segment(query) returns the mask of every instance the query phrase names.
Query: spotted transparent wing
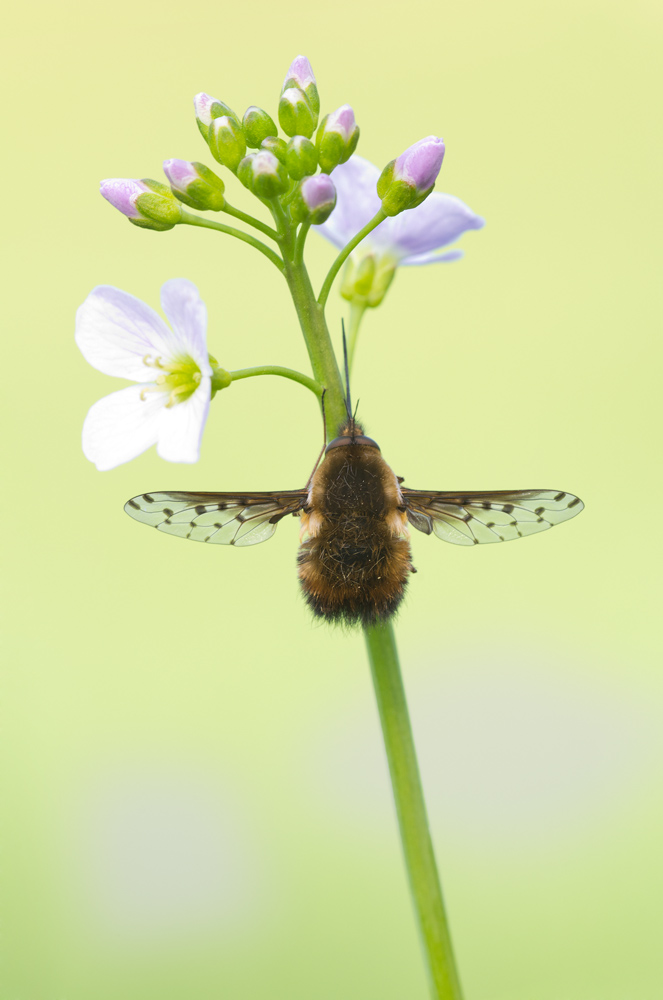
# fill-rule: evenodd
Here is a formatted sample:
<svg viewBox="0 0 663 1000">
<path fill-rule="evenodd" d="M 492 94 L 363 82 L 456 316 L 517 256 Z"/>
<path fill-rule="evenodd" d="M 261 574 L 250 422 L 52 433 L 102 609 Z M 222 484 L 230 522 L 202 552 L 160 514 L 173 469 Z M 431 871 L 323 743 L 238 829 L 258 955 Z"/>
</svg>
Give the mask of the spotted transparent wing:
<svg viewBox="0 0 663 1000">
<path fill-rule="evenodd" d="M 519 538 L 545 530 L 578 514 L 584 506 L 580 499 L 569 493 L 551 490 L 505 491 L 457 493 L 421 491 L 401 488 L 408 518 L 413 527 L 427 534 L 433 533 L 443 540 L 462 545 L 498 542 Z"/>
<path fill-rule="evenodd" d="M 216 544 L 247 546 L 265 541 L 273 535 L 280 520 L 288 514 L 296 514 L 306 503 L 307 491 L 303 489 L 278 493 L 218 493 L 156 492 L 139 495 L 126 502 L 124 509 L 130 516 L 161 531 L 184 538 Z"/>
</svg>

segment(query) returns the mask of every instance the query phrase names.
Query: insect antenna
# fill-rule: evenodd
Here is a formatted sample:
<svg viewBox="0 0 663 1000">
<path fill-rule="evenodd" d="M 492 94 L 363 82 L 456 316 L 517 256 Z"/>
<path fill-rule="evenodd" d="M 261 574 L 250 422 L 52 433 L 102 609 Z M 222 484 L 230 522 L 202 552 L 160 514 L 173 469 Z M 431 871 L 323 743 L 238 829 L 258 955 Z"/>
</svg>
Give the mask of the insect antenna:
<svg viewBox="0 0 663 1000">
<path fill-rule="evenodd" d="M 355 436 L 355 424 L 356 410 L 353 415 L 351 403 L 349 375 L 349 366 L 347 344 L 344 322 L 342 318 L 342 333 L 344 360 L 345 379 L 346 385 L 345 405 L 348 418 L 350 435 L 354 441 Z"/>
<path fill-rule="evenodd" d="M 323 388 L 320 402 L 321 404 L 323 423 L 323 444 L 311 474 L 305 488 L 309 489 L 312 483 L 316 471 L 325 452 L 327 443 L 326 418 L 326 413 L 324 400 L 327 389 Z"/>
</svg>

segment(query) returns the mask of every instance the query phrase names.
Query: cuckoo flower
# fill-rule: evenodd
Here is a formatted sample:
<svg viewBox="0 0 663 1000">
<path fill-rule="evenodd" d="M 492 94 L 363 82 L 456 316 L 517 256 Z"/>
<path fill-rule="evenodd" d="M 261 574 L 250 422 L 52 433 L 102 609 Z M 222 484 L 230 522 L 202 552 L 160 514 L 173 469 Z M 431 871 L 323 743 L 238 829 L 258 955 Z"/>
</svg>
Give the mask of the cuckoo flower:
<svg viewBox="0 0 663 1000">
<path fill-rule="evenodd" d="M 394 264 L 416 265 L 455 260 L 463 256 L 463 252 L 456 249 L 442 254 L 438 251 L 456 241 L 467 230 L 482 228 L 485 221 L 459 199 L 451 195 L 433 192 L 421 205 L 397 216 L 386 219 L 358 246 L 353 255 L 359 259 L 372 254 L 379 258 L 388 257 Z M 375 188 L 381 171 L 362 157 L 355 155 L 334 170 L 333 178 L 337 194 L 336 207 L 327 221 L 315 229 L 340 249 L 371 220 L 382 204 Z"/>
<path fill-rule="evenodd" d="M 76 342 L 86 360 L 103 373 L 131 380 L 139 384 L 116 391 L 95 403 L 88 412 L 83 428 L 82 443 L 85 456 L 103 471 L 129 461 L 156 443 L 159 456 L 173 462 L 194 462 L 198 460 L 201 440 L 211 398 L 213 373 L 206 346 L 206 308 L 193 284 L 185 279 L 173 279 L 164 284 L 161 291 L 161 305 L 171 325 L 167 325 L 155 311 L 134 296 L 111 286 L 97 286 L 78 309 L 76 320 Z"/>
</svg>

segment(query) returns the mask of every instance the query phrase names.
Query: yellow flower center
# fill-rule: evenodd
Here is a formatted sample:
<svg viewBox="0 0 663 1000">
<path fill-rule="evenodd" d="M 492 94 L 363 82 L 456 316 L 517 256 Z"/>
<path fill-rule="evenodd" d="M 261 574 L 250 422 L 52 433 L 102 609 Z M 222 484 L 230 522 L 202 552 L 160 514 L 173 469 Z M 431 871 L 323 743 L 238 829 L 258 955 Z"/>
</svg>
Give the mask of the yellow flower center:
<svg viewBox="0 0 663 1000">
<path fill-rule="evenodd" d="M 198 365 L 189 356 L 184 356 L 164 362 L 162 358 L 145 355 L 142 362 L 148 367 L 156 369 L 159 373 L 155 379 L 155 385 L 145 388 L 140 395 L 144 401 L 148 392 L 160 391 L 168 393 L 168 400 L 165 405 L 169 407 L 186 400 L 194 393 L 201 381 L 202 375 Z"/>
</svg>

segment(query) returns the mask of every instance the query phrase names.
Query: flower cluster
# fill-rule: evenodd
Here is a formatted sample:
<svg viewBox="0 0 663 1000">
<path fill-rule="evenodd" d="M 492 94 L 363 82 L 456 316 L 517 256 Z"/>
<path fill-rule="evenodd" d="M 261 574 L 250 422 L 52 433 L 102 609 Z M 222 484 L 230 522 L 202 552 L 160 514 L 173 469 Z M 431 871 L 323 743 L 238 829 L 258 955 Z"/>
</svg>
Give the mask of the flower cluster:
<svg viewBox="0 0 663 1000">
<path fill-rule="evenodd" d="M 446 152 L 443 140 L 435 135 L 417 141 L 381 170 L 355 154 L 360 132 L 349 103 L 322 116 L 316 79 L 308 60 L 300 55 L 292 63 L 284 79 L 275 116 L 253 104 L 241 116 L 221 100 L 201 92 L 194 99 L 195 120 L 212 157 L 271 211 L 275 229 L 228 204 L 225 181 L 204 162 L 168 158 L 162 165 L 168 184 L 152 179 L 109 178 L 101 183 L 101 194 L 137 227 L 163 232 L 183 224 L 218 229 L 256 247 L 289 279 L 305 270 L 302 255 L 310 225 L 340 250 L 316 302 L 324 308 L 329 289 L 343 262 L 347 261 L 341 295 L 363 308 L 380 305 L 399 264 L 412 265 L 453 260 L 462 255 L 459 250 L 442 251 L 468 230 L 481 228 L 484 221 L 455 196 L 432 192 Z M 91 408 L 84 425 L 83 450 L 99 469 L 109 469 L 132 458 L 156 442 L 159 456 L 171 461 L 194 462 L 198 458 L 203 427 L 214 393 L 233 379 L 208 355 L 205 341 L 206 313 L 195 286 L 180 278 L 164 284 L 161 303 L 172 329 L 150 308 L 127 293 L 105 286 L 94 289 L 77 314 L 76 341 L 87 360 L 101 371 L 139 383 L 102 399 Z M 250 233 L 207 219 L 201 212 L 224 213 L 242 221 L 277 244 L 277 252 Z"/>
</svg>

